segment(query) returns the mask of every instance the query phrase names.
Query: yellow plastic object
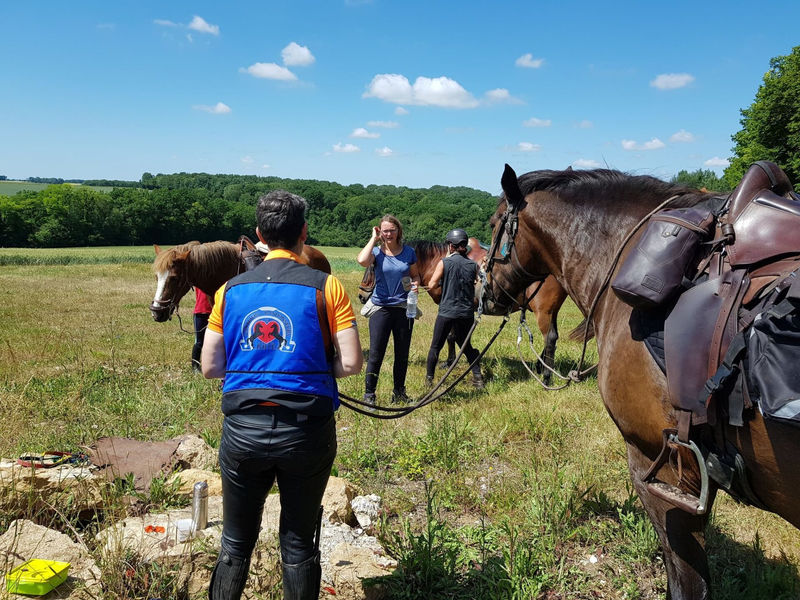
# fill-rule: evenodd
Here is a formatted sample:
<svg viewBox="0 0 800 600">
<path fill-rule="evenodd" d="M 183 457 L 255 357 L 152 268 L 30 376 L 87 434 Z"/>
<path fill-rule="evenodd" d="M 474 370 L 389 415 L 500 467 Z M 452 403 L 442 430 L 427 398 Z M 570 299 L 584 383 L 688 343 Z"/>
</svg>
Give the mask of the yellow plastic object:
<svg viewBox="0 0 800 600">
<path fill-rule="evenodd" d="M 6 576 L 6 590 L 11 593 L 30 595 L 44 595 L 50 592 L 67 579 L 70 563 L 41 559 L 31 559 L 9 572 Z"/>
</svg>

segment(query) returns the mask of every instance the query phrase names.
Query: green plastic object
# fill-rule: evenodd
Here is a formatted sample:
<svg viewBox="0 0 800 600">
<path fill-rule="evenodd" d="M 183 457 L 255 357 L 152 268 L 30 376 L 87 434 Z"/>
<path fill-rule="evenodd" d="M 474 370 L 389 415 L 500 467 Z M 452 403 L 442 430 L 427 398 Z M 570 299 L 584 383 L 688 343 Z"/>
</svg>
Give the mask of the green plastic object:
<svg viewBox="0 0 800 600">
<path fill-rule="evenodd" d="M 6 590 L 11 593 L 29 595 L 44 595 L 50 592 L 67 579 L 70 566 L 70 562 L 63 562 L 41 559 L 31 559 L 9 572 L 6 576 Z"/>
</svg>

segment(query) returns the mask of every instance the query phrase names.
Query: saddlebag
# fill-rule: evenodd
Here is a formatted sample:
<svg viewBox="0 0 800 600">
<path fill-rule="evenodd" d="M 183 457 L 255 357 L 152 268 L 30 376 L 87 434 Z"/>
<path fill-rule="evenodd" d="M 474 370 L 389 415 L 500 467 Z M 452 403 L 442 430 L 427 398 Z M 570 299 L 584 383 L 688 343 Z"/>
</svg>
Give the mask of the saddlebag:
<svg viewBox="0 0 800 600">
<path fill-rule="evenodd" d="M 700 258 L 700 245 L 711 237 L 715 218 L 711 209 L 706 206 L 690 207 L 664 210 L 653 215 L 647 224 L 644 231 L 624 261 L 611 284 L 612 288 L 621 300 L 636 308 L 654 308 L 664 304 L 678 295 L 683 289 L 684 277 L 693 275 Z"/>
</svg>

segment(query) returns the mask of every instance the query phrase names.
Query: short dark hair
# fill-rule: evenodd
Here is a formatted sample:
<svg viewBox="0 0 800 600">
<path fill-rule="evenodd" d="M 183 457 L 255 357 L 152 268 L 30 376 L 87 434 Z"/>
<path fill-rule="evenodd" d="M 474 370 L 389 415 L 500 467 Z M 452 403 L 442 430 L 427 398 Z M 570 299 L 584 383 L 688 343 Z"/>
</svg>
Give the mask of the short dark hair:
<svg viewBox="0 0 800 600">
<path fill-rule="evenodd" d="M 297 242 L 302 232 L 307 204 L 306 200 L 299 196 L 283 190 L 275 190 L 259 197 L 256 209 L 256 218 L 258 227 L 264 240 L 270 248 L 292 248 Z"/>
</svg>

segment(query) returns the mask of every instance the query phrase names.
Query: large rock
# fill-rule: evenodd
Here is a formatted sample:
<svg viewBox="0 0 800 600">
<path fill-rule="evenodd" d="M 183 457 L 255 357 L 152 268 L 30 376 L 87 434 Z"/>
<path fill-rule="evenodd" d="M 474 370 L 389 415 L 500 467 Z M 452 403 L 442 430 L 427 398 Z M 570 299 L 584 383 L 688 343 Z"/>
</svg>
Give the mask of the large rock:
<svg viewBox="0 0 800 600">
<path fill-rule="evenodd" d="M 50 468 L 34 468 L 20 465 L 15 461 L 3 459 L 0 462 L 0 509 L 19 517 L 31 514 L 54 513 L 56 507 L 63 511 L 67 506 L 70 514 L 86 516 L 103 508 L 104 502 L 104 494 L 107 484 L 103 478 L 97 477 L 95 469 L 86 466 L 62 465 Z"/>
<path fill-rule="evenodd" d="M 366 547 L 358 547 L 344 543 L 341 543 L 334 548 L 327 561 L 329 579 L 337 598 L 347 600 L 378 600 L 384 598 L 384 591 L 380 583 L 365 586 L 364 579 L 389 575 L 396 566 L 396 562 Z"/>
<path fill-rule="evenodd" d="M 218 451 L 210 446 L 200 437 L 196 435 L 188 434 L 173 439 L 179 442 L 175 454 L 176 466 L 186 469 L 196 469 L 211 470 L 217 467 L 218 463 Z"/>
<path fill-rule="evenodd" d="M 59 586 L 46 597 L 50 599 L 67 599 L 74 600 L 99 597 L 101 572 L 83 544 L 74 542 L 69 536 L 26 520 L 15 520 L 10 525 L 8 531 L 0 537 L 0 572 L 6 573 L 29 559 L 36 558 L 66 562 L 70 563 L 69 577 L 65 583 Z M 24 598 L 13 594 L 13 597 Z M 5 591 L 5 581 L 2 589 Z"/>
<path fill-rule="evenodd" d="M 220 475 L 211 471 L 195 468 L 190 468 L 173 474 L 167 483 L 171 484 L 176 481 L 179 481 L 177 491 L 182 494 L 192 495 L 195 483 L 202 481 L 206 482 L 208 486 L 208 496 L 222 496 L 222 485 Z"/>
<path fill-rule="evenodd" d="M 356 522 L 351 505 L 352 500 L 356 495 L 356 491 L 352 484 L 342 478 L 331 476 L 329 480 L 322 500 L 322 504 L 324 508 L 323 519 L 333 523 L 344 523 L 355 526 Z"/>
</svg>

